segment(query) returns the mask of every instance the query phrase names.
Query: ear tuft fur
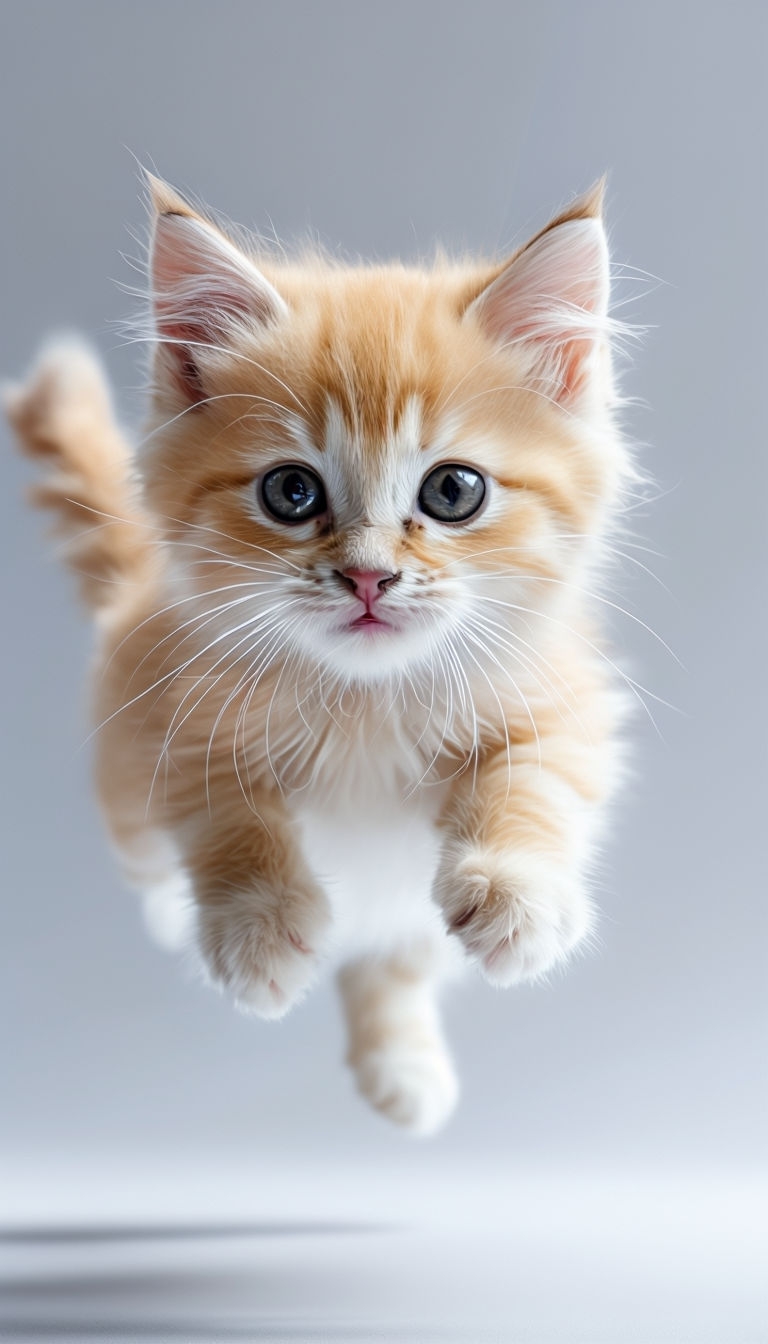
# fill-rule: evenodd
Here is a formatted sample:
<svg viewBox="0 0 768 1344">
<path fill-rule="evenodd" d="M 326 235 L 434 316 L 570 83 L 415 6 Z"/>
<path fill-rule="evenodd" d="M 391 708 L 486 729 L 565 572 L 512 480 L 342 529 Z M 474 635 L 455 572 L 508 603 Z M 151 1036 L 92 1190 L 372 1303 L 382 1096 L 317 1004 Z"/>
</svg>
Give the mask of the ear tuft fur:
<svg viewBox="0 0 768 1344">
<path fill-rule="evenodd" d="M 156 216 L 171 214 L 193 217 L 199 217 L 196 212 L 168 183 L 146 170 L 144 174 L 148 189 L 151 207 Z"/>
<path fill-rule="evenodd" d="M 191 404 L 205 400 L 205 388 L 200 366 L 207 350 L 226 351 L 237 328 L 257 330 L 286 315 L 287 304 L 250 259 L 214 225 L 200 216 L 165 183 L 148 174 L 148 183 L 155 214 L 150 250 L 150 270 L 152 305 L 159 346 L 157 365 L 158 375 L 169 374 L 174 388 Z"/>
<path fill-rule="evenodd" d="M 488 336 L 502 347 L 514 347 L 531 358 L 531 385 L 561 405 L 571 404 L 588 390 L 599 367 L 605 370 L 605 360 L 597 360 L 598 347 L 608 354 L 609 257 L 602 219 L 604 180 L 599 182 L 554 219 L 505 265 L 467 308 L 466 318 L 478 321 Z"/>
</svg>

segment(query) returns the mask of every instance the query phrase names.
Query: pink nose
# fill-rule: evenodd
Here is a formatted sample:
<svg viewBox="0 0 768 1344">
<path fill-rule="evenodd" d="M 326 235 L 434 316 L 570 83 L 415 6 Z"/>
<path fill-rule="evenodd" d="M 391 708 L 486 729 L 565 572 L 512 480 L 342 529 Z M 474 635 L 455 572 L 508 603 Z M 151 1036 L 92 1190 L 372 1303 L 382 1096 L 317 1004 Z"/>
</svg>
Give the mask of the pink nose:
<svg viewBox="0 0 768 1344">
<path fill-rule="evenodd" d="M 342 571 L 336 571 L 337 575 L 348 588 L 370 609 L 383 593 L 399 579 L 399 574 L 385 571 L 369 571 L 353 568 L 349 568 Z"/>
</svg>

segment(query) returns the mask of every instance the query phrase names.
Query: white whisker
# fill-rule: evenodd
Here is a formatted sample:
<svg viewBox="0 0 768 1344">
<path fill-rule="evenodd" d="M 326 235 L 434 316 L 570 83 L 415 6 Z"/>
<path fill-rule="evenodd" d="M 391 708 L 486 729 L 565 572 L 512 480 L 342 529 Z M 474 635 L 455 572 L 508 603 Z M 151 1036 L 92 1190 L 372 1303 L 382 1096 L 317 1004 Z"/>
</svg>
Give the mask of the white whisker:
<svg viewBox="0 0 768 1344">
<path fill-rule="evenodd" d="M 200 349 L 222 354 L 245 363 L 271 378 L 288 393 L 304 413 L 309 416 L 309 410 L 293 390 L 274 372 L 254 359 L 230 347 L 215 344 L 211 342 L 172 338 L 154 332 L 126 339 L 124 345 L 143 344 L 170 346 L 178 346 L 184 349 Z"/>
<path fill-rule="evenodd" d="M 273 623 L 281 621 L 279 616 L 273 616 L 273 621 L 264 624 L 264 618 L 270 614 L 268 610 L 226 632 L 208 645 L 206 651 L 222 640 L 230 638 L 244 628 L 248 631 L 246 635 L 234 645 L 227 648 L 222 656 L 214 662 L 186 693 L 176 707 L 169 723 L 151 785 L 147 802 L 147 813 L 149 810 L 153 789 L 161 763 L 168 755 L 172 743 L 191 715 L 231 669 L 233 665 L 233 655 L 255 636 L 260 639 L 269 637 Z M 203 680 L 206 687 L 192 707 L 176 722 L 188 699 L 198 689 Z M 234 660 L 236 662 L 253 651 L 254 646 L 252 642 L 244 654 L 239 654 Z M 212 674 L 223 662 L 225 665 L 223 671 L 211 681 Z"/>
</svg>

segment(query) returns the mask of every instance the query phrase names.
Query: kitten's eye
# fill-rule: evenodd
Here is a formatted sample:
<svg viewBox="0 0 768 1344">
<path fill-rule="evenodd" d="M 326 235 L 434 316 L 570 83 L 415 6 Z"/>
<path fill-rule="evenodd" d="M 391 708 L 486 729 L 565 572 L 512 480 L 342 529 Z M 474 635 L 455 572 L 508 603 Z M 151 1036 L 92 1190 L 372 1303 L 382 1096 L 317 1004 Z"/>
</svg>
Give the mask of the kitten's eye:
<svg viewBox="0 0 768 1344">
<path fill-rule="evenodd" d="M 478 511 L 485 497 L 486 489 L 484 478 L 473 468 L 458 464 L 444 464 L 431 471 L 422 484 L 418 499 L 421 510 L 429 516 L 439 521 L 448 523 L 465 521 Z"/>
<path fill-rule="evenodd" d="M 289 464 L 275 468 L 266 474 L 261 483 L 261 498 L 266 510 L 283 523 L 299 523 L 324 514 L 327 510 L 327 502 L 323 482 L 316 473 L 305 466 Z"/>
</svg>

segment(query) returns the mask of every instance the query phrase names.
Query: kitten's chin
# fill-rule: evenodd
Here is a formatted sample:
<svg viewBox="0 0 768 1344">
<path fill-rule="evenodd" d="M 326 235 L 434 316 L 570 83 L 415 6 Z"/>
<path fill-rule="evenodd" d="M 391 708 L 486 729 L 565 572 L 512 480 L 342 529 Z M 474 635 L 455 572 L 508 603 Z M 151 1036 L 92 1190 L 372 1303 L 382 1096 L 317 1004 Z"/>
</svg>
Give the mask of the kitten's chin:
<svg viewBox="0 0 768 1344">
<path fill-rule="evenodd" d="M 423 628 L 394 623 L 380 619 L 358 619 L 322 632 L 304 632 L 302 639 L 306 653 L 344 679 L 354 679 L 374 684 L 429 662 L 429 644 L 425 637 Z"/>
</svg>

